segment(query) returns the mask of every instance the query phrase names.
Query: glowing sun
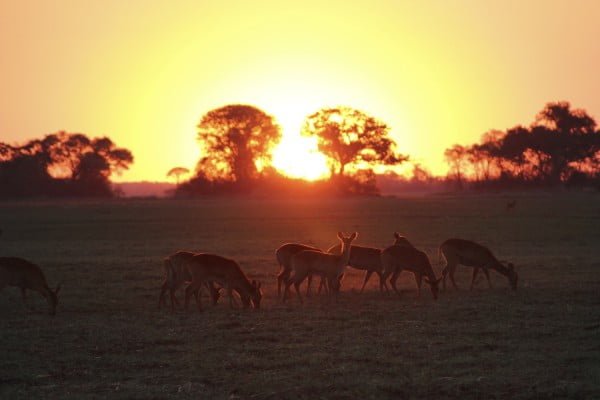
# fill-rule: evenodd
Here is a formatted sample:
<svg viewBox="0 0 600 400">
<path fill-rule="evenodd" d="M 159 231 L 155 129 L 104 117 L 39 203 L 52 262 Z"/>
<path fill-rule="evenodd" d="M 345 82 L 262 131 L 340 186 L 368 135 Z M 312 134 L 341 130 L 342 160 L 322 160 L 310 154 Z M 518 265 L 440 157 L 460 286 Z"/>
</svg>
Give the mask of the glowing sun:
<svg viewBox="0 0 600 400">
<path fill-rule="evenodd" d="M 312 181 L 325 178 L 329 175 L 329 171 L 325 156 L 317 150 L 317 145 L 316 138 L 305 137 L 298 135 L 293 135 L 289 134 L 284 135 L 280 143 L 273 151 L 273 166 L 283 174 L 292 178 L 298 178 Z"/>
</svg>

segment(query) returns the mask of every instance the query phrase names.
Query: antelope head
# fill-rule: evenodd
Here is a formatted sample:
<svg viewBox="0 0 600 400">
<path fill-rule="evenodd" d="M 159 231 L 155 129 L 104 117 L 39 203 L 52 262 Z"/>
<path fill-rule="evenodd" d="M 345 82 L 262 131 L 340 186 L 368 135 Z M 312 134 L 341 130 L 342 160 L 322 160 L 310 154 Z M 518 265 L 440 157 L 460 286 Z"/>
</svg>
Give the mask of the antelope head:
<svg viewBox="0 0 600 400">
<path fill-rule="evenodd" d="M 424 281 L 430 285 L 431 290 L 434 300 L 438 300 L 439 289 L 439 285 L 438 287 L 439 282 L 444 278 L 442 277 L 441 277 L 432 281 L 428 277 L 424 277 Z"/>
<path fill-rule="evenodd" d="M 255 309 L 259 309 L 260 307 L 260 303 L 263 296 L 263 294 L 261 288 L 261 283 L 254 280 L 251 283 L 253 290 L 252 288 L 251 299 L 252 303 Z"/>
</svg>

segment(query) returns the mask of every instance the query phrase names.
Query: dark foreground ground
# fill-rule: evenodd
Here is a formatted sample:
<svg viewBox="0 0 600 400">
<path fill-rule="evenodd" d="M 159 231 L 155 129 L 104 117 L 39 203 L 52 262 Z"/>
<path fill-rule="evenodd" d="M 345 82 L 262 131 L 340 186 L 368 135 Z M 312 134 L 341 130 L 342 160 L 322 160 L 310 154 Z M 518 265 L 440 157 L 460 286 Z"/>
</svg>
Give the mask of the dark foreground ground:
<svg viewBox="0 0 600 400">
<path fill-rule="evenodd" d="M 51 286 L 64 281 L 57 317 L 45 314 L 45 304 L 39 296 L 31 296 L 38 312 L 26 311 L 16 287 L 0 290 L 0 398 L 307 398 L 518 398 L 600 398 L 600 197 L 596 195 L 572 195 L 519 197 L 516 210 L 505 212 L 506 197 L 487 197 L 287 201 L 225 199 L 198 201 L 129 201 L 70 203 L 0 203 L 0 255 L 22 256 L 42 265 Z M 521 287 L 514 293 L 503 276 L 492 273 L 494 288 L 490 290 L 482 275 L 475 291 L 467 291 L 471 270 L 463 267 L 457 274 L 461 290 L 443 292 L 435 303 L 427 289 L 418 300 L 412 275 L 406 273 L 401 277 L 406 294 L 401 298 L 379 294 L 374 277 L 362 296 L 358 292 L 363 274 L 351 269 L 338 303 L 328 304 L 323 297 L 314 296 L 302 307 L 295 301 L 283 306 L 276 298 L 274 250 L 282 243 L 295 240 L 326 248 L 334 243 L 337 230 L 360 232 L 358 244 L 381 246 L 391 243 L 393 231 L 401 232 L 429 254 L 438 275 L 441 270 L 436 247 L 448 237 L 473 238 L 490 246 L 500 259 L 511 260 L 518 266 Z M 174 313 L 157 309 L 158 289 L 162 280 L 161 258 L 179 249 L 213 252 L 237 259 L 251 278 L 262 281 L 266 292 L 262 310 L 230 310 L 225 300 L 201 314 L 195 311 Z"/>
</svg>

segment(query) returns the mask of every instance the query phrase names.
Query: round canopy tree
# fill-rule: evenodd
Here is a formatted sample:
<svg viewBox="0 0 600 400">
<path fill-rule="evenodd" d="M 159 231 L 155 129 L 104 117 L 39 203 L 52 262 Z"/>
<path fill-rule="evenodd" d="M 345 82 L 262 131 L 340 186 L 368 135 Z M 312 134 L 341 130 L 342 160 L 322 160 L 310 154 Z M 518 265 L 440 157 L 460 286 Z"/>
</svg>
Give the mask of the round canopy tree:
<svg viewBox="0 0 600 400">
<path fill-rule="evenodd" d="M 381 121 L 358 110 L 348 107 L 340 107 L 336 108 L 324 108 L 306 118 L 302 133 L 306 136 L 316 136 L 319 150 L 328 157 L 332 175 L 344 175 L 345 170 L 348 165 L 362 162 L 371 165 L 396 165 L 406 161 L 409 157 L 395 153 L 395 143 L 389 136 L 389 127 Z"/>
<path fill-rule="evenodd" d="M 198 166 L 198 172 L 212 179 L 224 179 L 244 183 L 257 178 L 262 167 L 270 163 L 272 147 L 279 142 L 281 135 L 279 126 L 274 122 L 273 118 L 258 108 L 247 105 L 229 105 L 211 111 L 203 116 L 198 126 L 198 139 L 201 143 L 206 156 L 201 159 Z"/>
<path fill-rule="evenodd" d="M 176 181 L 176 184 L 179 185 L 179 182 L 182 175 L 186 175 L 190 172 L 188 168 L 182 167 L 175 167 L 171 169 L 167 172 L 167 177 L 175 177 Z"/>
</svg>

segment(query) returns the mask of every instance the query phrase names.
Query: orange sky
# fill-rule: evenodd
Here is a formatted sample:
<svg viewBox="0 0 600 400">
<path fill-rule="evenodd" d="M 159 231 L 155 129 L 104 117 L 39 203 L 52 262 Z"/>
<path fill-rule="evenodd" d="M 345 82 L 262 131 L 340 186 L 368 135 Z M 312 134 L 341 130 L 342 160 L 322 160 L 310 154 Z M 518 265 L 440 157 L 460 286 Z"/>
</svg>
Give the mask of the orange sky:
<svg viewBox="0 0 600 400">
<path fill-rule="evenodd" d="M 148 0 L 108 1 L 4 1 L 0 2 L 0 141 L 17 143 L 58 130 L 108 136 L 134 152 L 135 164 L 119 180 L 162 180 L 173 165 L 193 168 L 199 156 L 195 127 L 201 116 L 210 109 L 233 103 L 254 104 L 277 118 L 284 127 L 284 135 L 295 135 L 303 117 L 324 106 L 347 105 L 363 110 L 389 123 L 400 150 L 438 173 L 444 173 L 443 150 L 456 142 L 472 143 L 486 130 L 530 122 L 547 101 L 568 100 L 600 119 L 600 2 L 592 1 L 374 1 L 304 1 L 295 3 L 280 1 L 153 1 Z"/>
</svg>

